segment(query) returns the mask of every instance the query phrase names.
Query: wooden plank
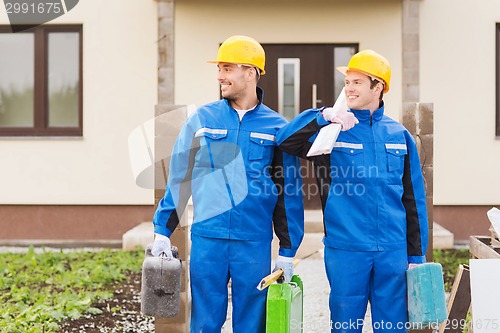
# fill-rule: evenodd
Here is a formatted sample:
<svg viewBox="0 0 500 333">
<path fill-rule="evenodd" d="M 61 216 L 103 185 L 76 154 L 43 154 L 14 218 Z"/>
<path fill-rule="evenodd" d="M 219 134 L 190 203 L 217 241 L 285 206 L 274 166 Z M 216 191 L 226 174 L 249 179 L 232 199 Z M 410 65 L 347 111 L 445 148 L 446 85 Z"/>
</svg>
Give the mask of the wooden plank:
<svg viewBox="0 0 500 333">
<path fill-rule="evenodd" d="M 466 324 L 466 317 L 471 305 L 470 273 L 468 266 L 460 264 L 453 284 L 447 308 L 448 312 L 448 319 L 440 327 L 439 333 L 461 333 Z"/>
<path fill-rule="evenodd" d="M 491 244 L 491 237 L 479 236 L 470 236 L 470 251 L 472 255 L 476 258 L 481 259 L 500 259 L 500 253 L 496 251 L 498 250 L 500 251 L 498 247 L 493 247 L 489 244 Z"/>
<path fill-rule="evenodd" d="M 491 246 L 494 248 L 500 248 L 500 242 L 499 240 L 495 238 L 491 238 Z"/>
<path fill-rule="evenodd" d="M 497 234 L 493 226 L 493 224 L 489 229 L 489 230 L 491 234 L 492 239 L 497 239 L 498 242 L 499 235 L 497 235 Z"/>
</svg>

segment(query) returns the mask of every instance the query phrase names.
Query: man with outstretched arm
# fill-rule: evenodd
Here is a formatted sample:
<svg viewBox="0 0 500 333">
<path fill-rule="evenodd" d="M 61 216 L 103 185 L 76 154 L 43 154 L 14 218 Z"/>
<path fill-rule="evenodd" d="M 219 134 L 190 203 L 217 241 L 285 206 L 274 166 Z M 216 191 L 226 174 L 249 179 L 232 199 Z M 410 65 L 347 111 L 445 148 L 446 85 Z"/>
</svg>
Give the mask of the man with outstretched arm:
<svg viewBox="0 0 500 333">
<path fill-rule="evenodd" d="M 389 91 L 391 72 L 389 62 L 381 55 L 371 50 L 365 50 L 353 55 L 347 67 L 338 68 L 345 76 L 344 87 L 348 110 L 335 111 L 331 108 L 312 109 L 304 111 L 278 132 L 278 146 L 284 151 L 313 161 L 322 204 L 324 223 L 325 267 L 331 290 L 329 301 L 332 332 L 361 332 L 368 301 L 370 302 L 374 333 L 384 331 L 407 332 L 406 270 L 409 266 L 425 262 L 428 232 L 428 227 L 425 188 L 416 145 L 410 133 L 399 123 L 384 115 L 383 95 Z M 342 129 L 330 154 L 307 157 L 309 149 L 319 130 L 332 122 L 342 124 Z"/>
</svg>

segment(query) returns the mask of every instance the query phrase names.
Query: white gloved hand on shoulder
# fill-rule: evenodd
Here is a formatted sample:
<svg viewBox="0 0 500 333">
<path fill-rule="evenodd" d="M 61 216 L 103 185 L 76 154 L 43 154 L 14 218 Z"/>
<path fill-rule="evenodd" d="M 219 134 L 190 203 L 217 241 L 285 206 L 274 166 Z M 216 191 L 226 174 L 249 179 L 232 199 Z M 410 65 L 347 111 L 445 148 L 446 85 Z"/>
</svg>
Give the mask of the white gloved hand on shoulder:
<svg viewBox="0 0 500 333">
<path fill-rule="evenodd" d="M 328 107 L 323 110 L 322 113 L 324 119 L 333 123 L 339 123 L 342 127 L 342 131 L 346 131 L 350 129 L 355 126 L 360 121 L 355 117 L 353 113 L 343 109 L 337 110 L 332 107 Z"/>
</svg>

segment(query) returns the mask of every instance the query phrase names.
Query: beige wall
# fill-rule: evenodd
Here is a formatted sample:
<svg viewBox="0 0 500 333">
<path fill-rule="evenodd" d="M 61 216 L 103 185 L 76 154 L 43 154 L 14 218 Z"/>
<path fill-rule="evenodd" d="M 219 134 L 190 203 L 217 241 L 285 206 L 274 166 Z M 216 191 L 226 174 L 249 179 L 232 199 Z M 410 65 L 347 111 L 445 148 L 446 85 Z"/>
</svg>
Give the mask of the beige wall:
<svg viewBox="0 0 500 333">
<path fill-rule="evenodd" d="M 497 0 L 483 0 L 480 7 L 472 0 L 430 0 L 421 0 L 420 5 L 420 29 L 421 101 L 434 103 L 435 113 L 435 129 L 434 204 L 439 205 L 492 205 L 500 203 L 500 153 L 500 141 L 494 138 L 495 96 L 495 23 L 500 21 L 500 13 Z M 393 71 L 391 91 L 386 97 L 387 114 L 399 121 L 402 101 L 401 78 L 402 55 L 401 46 L 401 1 L 326 1 L 316 0 L 309 2 L 294 0 L 290 1 L 254 2 L 250 9 L 247 2 L 234 1 L 229 5 L 224 1 L 181 0 L 176 3 L 176 90 L 175 97 L 178 104 L 202 104 L 218 98 L 218 86 L 215 78 L 216 68 L 205 61 L 215 57 L 218 44 L 232 34 L 247 34 L 264 43 L 327 43 L 360 42 L 360 49 L 373 48 L 387 57 L 391 63 Z"/>
<path fill-rule="evenodd" d="M 495 24 L 500 21 L 500 9 L 498 0 L 483 0 L 479 3 L 475 0 L 423 0 L 421 4 L 421 34 L 420 38 L 421 84 L 421 101 L 434 103 L 435 142 L 434 159 L 434 203 L 438 205 L 498 205 L 500 201 L 500 140 L 495 139 Z"/>
<path fill-rule="evenodd" d="M 83 138 L 69 139 L 60 138 L 12 139 L 0 138 L 1 163 L 0 168 L 0 203 L 5 204 L 153 204 L 153 191 L 142 189 L 135 185 L 128 156 L 128 135 L 137 126 L 154 115 L 154 108 L 157 98 L 157 3 L 153 1 L 121 0 L 87 0 L 79 2 L 71 11 L 50 23 L 83 23 L 83 125 L 84 133 Z M 0 10 L 0 24 L 9 24 L 5 11 Z"/>
<path fill-rule="evenodd" d="M 368 0 L 347 1 L 333 0 L 318 0 L 304 1 L 300 0 L 280 1 L 230 1 L 181 0 L 176 2 L 175 33 L 175 98 L 177 104 L 192 104 L 201 105 L 219 98 L 218 84 L 216 80 L 216 66 L 205 61 L 216 58 L 218 45 L 229 36 L 239 34 L 252 36 L 263 43 L 360 43 L 360 49 L 373 48 L 388 58 L 394 69 L 393 82 L 401 82 L 401 32 L 401 2 L 393 0 L 372 1 Z M 392 87 L 386 99 L 389 115 L 399 120 L 401 100 L 401 85 L 396 83 Z"/>
<path fill-rule="evenodd" d="M 135 185 L 130 166 L 127 143 L 128 134 L 137 126 L 152 117 L 156 98 L 157 16 L 156 1 L 116 0 L 88 0 L 80 2 L 72 11 L 50 23 L 83 23 L 84 109 L 84 136 L 80 139 L 0 139 L 2 157 L 0 167 L 0 202 L 6 204 L 152 204 L 152 191 L 139 188 Z M 500 13 L 497 0 L 483 0 L 480 7 L 472 0 L 421 0 L 420 26 L 421 101 L 435 103 L 435 132 L 434 203 L 438 205 L 468 204 L 473 205 L 494 205 L 500 203 L 500 153 L 500 141 L 494 138 L 495 96 L 495 23 L 500 21 Z M 326 43 L 359 42 L 361 49 L 372 48 L 389 58 L 393 69 L 391 91 L 386 97 L 388 115 L 399 120 L 401 108 L 401 2 L 393 0 L 373 1 L 369 0 L 255 1 L 250 4 L 246 1 L 226 1 L 180 0 L 176 2 L 175 25 L 175 104 L 203 104 L 218 98 L 215 66 L 205 62 L 215 57 L 219 43 L 232 34 L 244 34 L 252 36 L 264 43 Z M 0 11 L 0 24 L 9 24 L 4 10 Z"/>
</svg>

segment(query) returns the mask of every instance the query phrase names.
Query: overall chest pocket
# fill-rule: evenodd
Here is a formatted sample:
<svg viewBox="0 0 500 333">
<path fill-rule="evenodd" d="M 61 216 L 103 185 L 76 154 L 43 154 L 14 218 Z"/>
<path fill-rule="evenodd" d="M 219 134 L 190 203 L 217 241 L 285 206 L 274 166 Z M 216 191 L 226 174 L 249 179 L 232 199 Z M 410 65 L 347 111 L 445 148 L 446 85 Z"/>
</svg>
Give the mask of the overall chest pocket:
<svg viewBox="0 0 500 333">
<path fill-rule="evenodd" d="M 331 165 L 330 167 L 332 180 L 355 182 L 361 182 L 367 177 L 365 167 L 363 144 L 358 144 L 343 142 L 336 142 L 331 153 Z"/>
<path fill-rule="evenodd" d="M 267 159 L 271 157 L 274 149 L 275 143 L 275 136 L 269 134 L 254 132 L 250 132 L 250 138 L 249 155 L 248 160 L 258 160 Z"/>
<path fill-rule="evenodd" d="M 227 133 L 227 129 L 219 129 L 201 128 L 195 135 L 195 137 L 200 139 L 200 148 L 196 156 L 195 161 L 197 166 L 203 167 L 218 168 L 222 167 L 228 163 L 234 158 L 234 153 L 230 153 L 237 147 L 233 144 L 226 142 Z"/>
<path fill-rule="evenodd" d="M 390 172 L 404 169 L 404 160 L 407 153 L 407 148 L 406 144 L 388 143 L 385 144 L 387 160 L 388 170 Z"/>
</svg>

